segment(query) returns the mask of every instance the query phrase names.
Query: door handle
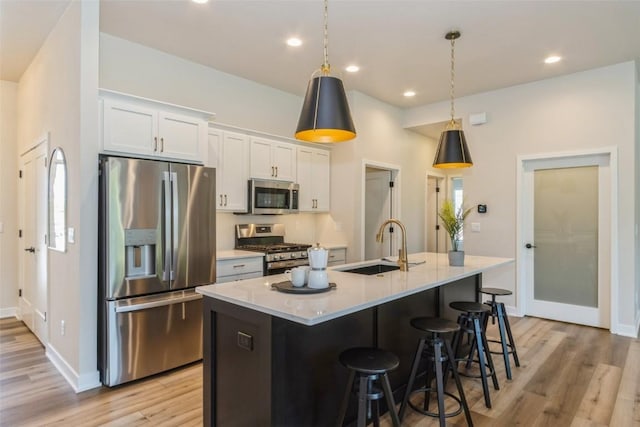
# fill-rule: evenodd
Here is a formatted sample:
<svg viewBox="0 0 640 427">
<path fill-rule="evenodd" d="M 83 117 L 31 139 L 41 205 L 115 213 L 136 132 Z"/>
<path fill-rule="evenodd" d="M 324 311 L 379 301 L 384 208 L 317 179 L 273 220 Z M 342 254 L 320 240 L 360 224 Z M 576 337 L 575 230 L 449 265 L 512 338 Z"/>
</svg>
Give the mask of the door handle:
<svg viewBox="0 0 640 427">
<path fill-rule="evenodd" d="M 534 248 L 536 248 L 536 246 L 529 243 L 528 242 L 525 246 L 525 248 L 529 249 Z"/>
<path fill-rule="evenodd" d="M 35 249 L 34 247 L 31 247 L 23 249 L 28 252 L 35 253 Z"/>
</svg>

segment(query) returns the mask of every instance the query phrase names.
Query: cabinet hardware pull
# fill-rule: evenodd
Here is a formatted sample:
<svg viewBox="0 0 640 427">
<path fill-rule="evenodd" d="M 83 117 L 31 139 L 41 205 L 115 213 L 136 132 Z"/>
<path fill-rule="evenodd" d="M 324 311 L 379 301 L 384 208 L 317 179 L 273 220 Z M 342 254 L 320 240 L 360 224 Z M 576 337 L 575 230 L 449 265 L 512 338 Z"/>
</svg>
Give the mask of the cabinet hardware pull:
<svg viewBox="0 0 640 427">
<path fill-rule="evenodd" d="M 161 146 L 160 151 L 161 152 L 165 151 L 164 150 L 164 138 L 160 138 L 160 143 L 161 141 L 160 148 Z"/>
<path fill-rule="evenodd" d="M 225 193 L 224 198 L 224 206 L 227 206 L 227 196 Z"/>
<path fill-rule="evenodd" d="M 233 268 L 241 268 L 245 267 L 245 264 L 237 264 L 239 265 L 234 265 Z"/>
<path fill-rule="evenodd" d="M 221 194 L 218 196 L 220 197 L 220 201 L 219 206 L 223 206 L 223 195 Z"/>
<path fill-rule="evenodd" d="M 156 152 L 158 147 L 158 138 L 156 137 L 154 137 L 154 152 Z"/>
<path fill-rule="evenodd" d="M 278 168 L 276 165 L 275 170 L 275 177 L 278 177 Z"/>
</svg>

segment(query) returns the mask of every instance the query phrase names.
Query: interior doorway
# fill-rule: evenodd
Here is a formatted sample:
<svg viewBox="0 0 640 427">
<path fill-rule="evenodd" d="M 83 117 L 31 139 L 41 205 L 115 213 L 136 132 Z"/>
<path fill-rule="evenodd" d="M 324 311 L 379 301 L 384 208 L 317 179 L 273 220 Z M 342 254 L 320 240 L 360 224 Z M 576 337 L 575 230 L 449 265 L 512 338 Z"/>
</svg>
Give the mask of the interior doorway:
<svg viewBox="0 0 640 427">
<path fill-rule="evenodd" d="M 614 204 L 612 197 L 617 190 L 609 152 L 596 154 L 541 158 L 522 160 L 521 166 L 520 201 L 522 234 L 519 240 L 522 266 L 521 292 L 524 314 L 598 327 L 610 328 L 613 310 L 612 302 L 616 300 L 612 295 L 612 238 L 614 231 L 612 224 Z"/>
<path fill-rule="evenodd" d="M 432 174 L 427 175 L 426 195 L 425 199 L 426 203 L 425 208 L 425 247 L 427 252 L 442 253 L 446 253 L 446 233 L 443 227 L 440 226 L 440 219 L 438 215 L 441 205 L 446 196 L 446 180 L 444 176 Z"/>
<path fill-rule="evenodd" d="M 25 324 L 45 346 L 48 341 L 47 314 L 48 304 L 47 251 L 47 164 L 48 138 L 45 138 L 34 147 L 22 155 L 20 159 L 20 181 L 19 218 L 21 234 L 19 246 L 20 250 L 20 272 L 19 315 Z"/>
<path fill-rule="evenodd" d="M 363 235 L 362 260 L 380 259 L 396 253 L 398 248 L 397 237 L 400 233 L 395 233 L 393 227 L 385 227 L 383 244 L 376 242 L 376 234 L 381 224 L 386 220 L 399 214 L 397 205 L 398 181 L 399 167 L 372 162 L 365 162 L 363 173 L 364 196 L 363 205 Z"/>
</svg>

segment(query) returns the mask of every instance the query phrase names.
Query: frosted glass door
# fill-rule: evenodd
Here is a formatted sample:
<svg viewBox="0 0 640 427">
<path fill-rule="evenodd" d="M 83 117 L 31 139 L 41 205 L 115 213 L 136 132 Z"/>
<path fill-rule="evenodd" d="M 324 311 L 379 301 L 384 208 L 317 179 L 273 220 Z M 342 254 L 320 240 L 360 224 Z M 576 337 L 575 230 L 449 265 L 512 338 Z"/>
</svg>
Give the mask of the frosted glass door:
<svg viewBox="0 0 640 427">
<path fill-rule="evenodd" d="M 534 300 L 543 301 L 597 308 L 598 301 L 598 167 L 594 166 L 538 170 L 534 171 Z"/>
</svg>

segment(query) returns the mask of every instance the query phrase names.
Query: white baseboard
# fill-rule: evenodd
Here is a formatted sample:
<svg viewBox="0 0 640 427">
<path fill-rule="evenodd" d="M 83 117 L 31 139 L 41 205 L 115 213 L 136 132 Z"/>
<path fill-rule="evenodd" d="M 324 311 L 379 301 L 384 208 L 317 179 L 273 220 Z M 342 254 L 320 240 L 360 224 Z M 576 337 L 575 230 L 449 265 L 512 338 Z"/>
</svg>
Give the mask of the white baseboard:
<svg viewBox="0 0 640 427">
<path fill-rule="evenodd" d="M 512 306 L 506 306 L 505 304 L 505 308 L 508 316 L 520 317 L 524 317 L 524 316 L 516 307 Z"/>
<path fill-rule="evenodd" d="M 99 378 L 99 371 L 95 371 L 87 374 L 78 375 L 75 371 L 55 349 L 50 343 L 46 347 L 46 356 L 72 387 L 76 393 L 78 393 L 101 386 Z"/>
<path fill-rule="evenodd" d="M 633 338 L 639 338 L 640 321 L 640 317 L 636 322 L 635 326 L 627 324 L 617 324 L 617 330 L 611 332 L 616 334 Z"/>
<path fill-rule="evenodd" d="M 4 318 L 15 317 L 17 318 L 17 307 L 9 307 L 7 308 L 0 308 L 0 318 Z"/>
</svg>

